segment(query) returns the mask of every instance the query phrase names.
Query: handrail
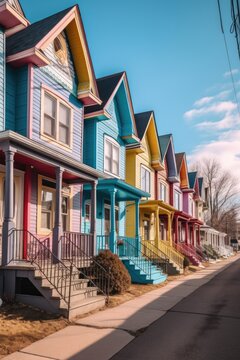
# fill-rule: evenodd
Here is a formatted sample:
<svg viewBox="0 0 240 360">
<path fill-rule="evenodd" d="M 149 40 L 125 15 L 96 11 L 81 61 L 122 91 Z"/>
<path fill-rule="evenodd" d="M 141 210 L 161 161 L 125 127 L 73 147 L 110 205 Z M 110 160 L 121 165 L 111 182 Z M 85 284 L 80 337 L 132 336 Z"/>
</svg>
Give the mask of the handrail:
<svg viewBox="0 0 240 360">
<path fill-rule="evenodd" d="M 200 263 L 202 260 L 202 258 L 198 255 L 194 249 L 184 243 L 177 243 L 177 244 L 175 243 L 174 245 L 177 250 L 185 254 L 185 256 L 190 256 L 195 257 Z"/>
<path fill-rule="evenodd" d="M 9 233 L 8 237 L 12 251 L 12 257 L 11 261 L 16 261 L 23 260 L 22 255 L 21 257 L 20 252 L 16 253 L 16 249 L 20 246 L 21 240 L 23 236 L 27 237 L 27 259 L 31 264 L 35 264 L 40 272 L 45 276 L 48 281 L 58 293 L 61 299 L 63 299 L 68 306 L 69 307 L 71 295 L 72 280 L 73 274 L 74 276 L 72 267 L 68 267 L 54 255 L 50 249 L 42 242 L 38 238 L 32 234 L 27 230 L 12 229 Z"/>
<path fill-rule="evenodd" d="M 151 243 L 147 240 L 143 241 L 141 241 L 141 246 L 143 250 L 144 256 L 150 259 L 154 265 L 156 265 L 162 268 L 163 272 L 167 273 L 167 265 L 169 262 L 169 260 L 167 256 L 159 249 L 153 244 Z"/>
<path fill-rule="evenodd" d="M 67 233 L 66 233 L 60 237 L 61 250 L 62 258 L 70 262 L 72 266 L 78 270 L 81 277 L 88 280 L 93 286 L 98 288 L 98 292 L 102 293 L 106 298 L 108 303 L 109 298 L 110 286 L 110 281 L 111 275 L 110 268 L 108 271 L 91 256 L 87 254 L 75 243 L 71 240 Z"/>
<path fill-rule="evenodd" d="M 160 240 L 159 243 L 159 247 L 162 252 L 165 253 L 168 258 L 176 264 L 182 269 L 184 268 L 184 256 L 180 253 L 172 246 L 167 242 L 163 240 Z"/>
<path fill-rule="evenodd" d="M 154 260 L 153 260 L 149 257 L 140 249 L 141 245 L 142 244 L 138 244 L 137 239 L 133 238 L 122 237 L 118 237 L 118 239 L 116 243 L 117 247 L 117 252 L 120 257 L 128 259 L 134 263 L 134 265 L 151 278 L 152 272 L 152 264 L 154 264 Z M 160 264 L 158 264 L 155 260 L 155 265 L 160 266 Z"/>
</svg>

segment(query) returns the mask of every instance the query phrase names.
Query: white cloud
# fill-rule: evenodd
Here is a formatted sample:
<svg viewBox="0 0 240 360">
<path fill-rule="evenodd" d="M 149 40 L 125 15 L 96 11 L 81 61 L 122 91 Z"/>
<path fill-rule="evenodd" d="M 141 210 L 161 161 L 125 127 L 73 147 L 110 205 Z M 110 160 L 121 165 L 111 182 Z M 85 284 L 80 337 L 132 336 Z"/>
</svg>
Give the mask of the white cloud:
<svg viewBox="0 0 240 360">
<path fill-rule="evenodd" d="M 237 105 L 234 102 L 230 101 L 224 101 L 220 102 L 216 102 L 211 105 L 202 107 L 197 109 L 192 109 L 184 113 L 185 120 L 186 119 L 190 120 L 196 117 L 198 117 L 209 114 L 215 114 L 228 113 L 236 109 Z"/>
<path fill-rule="evenodd" d="M 211 102 L 214 98 L 213 96 L 209 97 L 204 97 L 198 100 L 194 103 L 194 106 L 199 107 L 200 107 L 207 104 Z"/>
<path fill-rule="evenodd" d="M 201 130 L 223 130 L 230 129 L 239 124 L 240 124 L 240 119 L 238 114 L 227 114 L 224 118 L 217 121 L 204 121 L 199 123 L 195 125 L 195 127 Z"/>
<path fill-rule="evenodd" d="M 232 69 L 232 71 L 229 71 L 224 73 L 224 77 L 228 77 L 230 76 L 232 75 L 230 74 L 235 75 L 239 73 L 239 70 L 237 69 Z"/>
</svg>

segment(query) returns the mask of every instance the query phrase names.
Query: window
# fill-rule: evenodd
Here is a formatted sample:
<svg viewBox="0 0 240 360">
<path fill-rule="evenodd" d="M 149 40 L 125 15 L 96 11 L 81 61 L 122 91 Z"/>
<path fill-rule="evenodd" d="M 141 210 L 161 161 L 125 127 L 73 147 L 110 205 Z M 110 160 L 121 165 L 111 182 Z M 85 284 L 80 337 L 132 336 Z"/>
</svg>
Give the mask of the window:
<svg viewBox="0 0 240 360">
<path fill-rule="evenodd" d="M 85 203 L 85 221 L 86 221 L 90 222 L 91 220 L 91 204 L 89 203 Z"/>
<path fill-rule="evenodd" d="M 62 65 L 66 64 L 67 60 L 67 47 L 66 42 L 63 35 L 61 34 L 56 38 L 54 39 L 53 43 L 56 59 L 57 57 L 58 62 Z"/>
<path fill-rule="evenodd" d="M 113 139 L 105 138 L 104 157 L 104 170 L 118 176 L 119 174 L 119 146 Z"/>
<path fill-rule="evenodd" d="M 42 229 L 46 229 L 51 231 L 53 226 L 53 193 L 54 192 L 43 189 L 42 188 L 41 197 L 41 227 Z"/>
<path fill-rule="evenodd" d="M 69 198 L 66 196 L 62 196 L 62 229 L 63 231 L 67 231 L 68 229 L 69 210 Z"/>
<path fill-rule="evenodd" d="M 142 190 L 147 192 L 150 193 L 150 175 L 151 175 L 149 170 L 143 166 L 141 166 L 141 188 Z"/>
<path fill-rule="evenodd" d="M 150 221 L 148 220 L 144 220 L 143 223 L 144 236 L 144 240 L 150 240 Z"/>
<path fill-rule="evenodd" d="M 174 194 L 174 206 L 177 210 L 181 210 L 181 194 L 177 191 L 175 191 Z"/>
<path fill-rule="evenodd" d="M 70 147 L 71 145 L 71 129 L 72 109 L 56 97 L 44 91 L 44 100 L 43 123 L 43 134 L 47 136 L 60 143 Z"/>
<path fill-rule="evenodd" d="M 165 201 L 166 203 L 167 197 L 167 189 L 166 185 L 160 182 L 160 200 Z"/>
</svg>

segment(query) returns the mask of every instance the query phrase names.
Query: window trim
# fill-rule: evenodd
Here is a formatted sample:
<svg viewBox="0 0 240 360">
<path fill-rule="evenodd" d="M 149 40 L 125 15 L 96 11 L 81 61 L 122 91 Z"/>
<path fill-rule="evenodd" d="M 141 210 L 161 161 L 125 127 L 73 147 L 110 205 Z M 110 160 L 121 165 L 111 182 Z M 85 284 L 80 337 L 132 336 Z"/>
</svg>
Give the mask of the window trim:
<svg viewBox="0 0 240 360">
<path fill-rule="evenodd" d="M 166 183 L 165 183 L 161 181 L 159 181 L 159 200 L 163 201 L 163 202 L 167 203 L 167 187 Z M 161 196 L 161 186 L 164 186 L 165 190 L 165 199 L 162 199 Z"/>
<path fill-rule="evenodd" d="M 53 205 L 52 214 L 53 212 L 52 219 L 52 229 L 54 226 L 54 221 L 55 207 L 56 199 L 55 197 L 56 189 L 47 186 L 42 184 L 43 180 L 47 180 L 51 182 L 56 184 L 56 180 L 45 176 L 39 175 L 38 176 L 38 187 L 37 208 L 37 234 L 40 235 L 51 235 L 52 231 L 48 229 L 44 228 L 41 227 L 41 217 L 42 211 L 41 198 L 42 190 L 45 189 L 53 193 Z M 69 231 L 71 231 L 72 222 L 73 198 L 73 187 L 71 186 L 69 187 L 70 191 L 69 192 L 65 191 L 64 192 L 64 188 L 69 186 L 63 182 L 62 187 L 62 196 L 67 196 L 69 199 L 69 214 L 67 223 Z M 61 217 L 62 215 L 62 210 L 61 212 Z"/>
<path fill-rule="evenodd" d="M 174 207 L 179 211 L 182 211 L 182 203 L 181 192 L 175 189 L 174 192 Z M 175 204 L 176 206 L 175 201 L 175 194 L 178 194 L 179 198 L 179 207 L 176 207 Z"/>
<path fill-rule="evenodd" d="M 56 92 L 43 84 L 42 83 L 41 90 L 41 138 L 49 143 L 51 143 L 63 147 L 64 149 L 69 151 L 72 150 L 73 138 L 72 140 L 73 134 L 73 111 L 74 109 L 72 105 L 68 102 L 60 95 Z M 44 133 L 44 117 L 45 113 L 44 112 L 45 94 L 52 98 L 56 100 L 56 109 L 55 132 L 55 138 L 50 135 Z M 69 109 L 70 113 L 69 137 L 69 144 L 66 144 L 60 140 L 59 139 L 59 134 L 60 124 L 59 115 L 60 103 L 64 106 Z"/>
<path fill-rule="evenodd" d="M 105 135 L 104 138 L 104 172 L 108 174 L 112 175 L 118 178 L 120 178 L 120 156 L 121 158 L 120 149 L 120 145 L 116 140 L 109 136 Z M 118 151 L 118 174 L 116 174 L 108 170 L 106 170 L 106 161 L 105 157 L 106 153 L 106 142 L 108 142 L 113 146 L 117 147 Z M 111 155 L 111 169 L 112 171 L 113 158 Z"/>
<path fill-rule="evenodd" d="M 146 192 L 151 194 L 151 169 L 150 169 L 146 166 L 142 164 L 140 166 L 140 186 L 141 190 L 145 191 Z M 143 169 L 149 173 L 149 190 L 147 189 L 143 189 L 142 186 L 142 169 Z"/>
</svg>

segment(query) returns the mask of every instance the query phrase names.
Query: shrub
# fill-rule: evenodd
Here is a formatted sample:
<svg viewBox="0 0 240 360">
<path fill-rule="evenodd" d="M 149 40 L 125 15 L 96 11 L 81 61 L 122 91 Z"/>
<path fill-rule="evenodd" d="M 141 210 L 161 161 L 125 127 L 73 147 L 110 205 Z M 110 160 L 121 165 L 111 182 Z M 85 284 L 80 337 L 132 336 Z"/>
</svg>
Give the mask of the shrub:
<svg viewBox="0 0 240 360">
<path fill-rule="evenodd" d="M 131 278 L 127 270 L 117 255 L 112 253 L 110 250 L 105 250 L 100 252 L 96 257 L 95 255 L 95 260 L 107 271 L 111 270 L 110 271 L 110 294 L 120 294 L 126 291 L 129 287 L 131 283 Z"/>
<path fill-rule="evenodd" d="M 189 259 L 187 259 L 189 258 L 185 256 L 184 259 L 183 263 L 184 269 L 188 267 L 189 267 L 190 263 Z"/>
</svg>

